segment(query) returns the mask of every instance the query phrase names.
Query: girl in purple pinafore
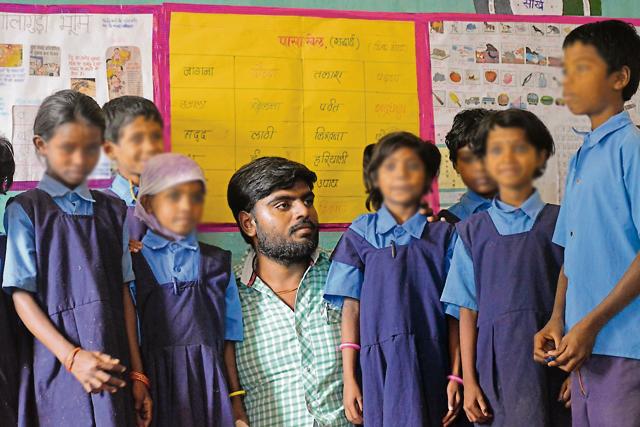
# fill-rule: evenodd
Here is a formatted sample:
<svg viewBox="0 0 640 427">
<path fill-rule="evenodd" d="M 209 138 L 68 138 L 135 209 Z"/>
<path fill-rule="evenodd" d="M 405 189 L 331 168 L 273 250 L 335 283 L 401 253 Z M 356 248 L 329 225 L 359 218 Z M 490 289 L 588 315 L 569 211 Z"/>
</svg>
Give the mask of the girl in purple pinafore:
<svg viewBox="0 0 640 427">
<path fill-rule="evenodd" d="M 37 188 L 24 192 L 9 201 L 6 209 L 7 239 L 6 263 L 3 276 L 3 288 L 12 295 L 17 314 L 31 334 L 20 336 L 20 381 L 18 422 L 20 426 L 132 426 L 136 424 L 140 427 L 149 425 L 151 404 L 149 392 L 141 382 L 127 383 L 126 368 L 142 371 L 135 328 L 125 329 L 125 317 L 136 318 L 127 283 L 134 279 L 128 249 L 128 232 L 124 226 L 126 211 L 124 203 L 98 191 L 89 190 L 86 181 L 99 160 L 105 123 L 101 109 L 91 97 L 66 89 L 46 98 L 39 109 L 34 122 L 34 145 L 46 164 L 46 171 Z"/>
<path fill-rule="evenodd" d="M 358 217 L 345 233 L 334 251 L 325 291 L 328 304 L 343 305 L 341 347 L 344 364 L 344 400 L 347 419 L 356 424 L 364 423 L 368 427 L 416 427 L 452 425 L 461 407 L 460 370 L 456 318 L 447 316 L 440 297 L 444 284 L 455 234 L 452 226 L 444 222 L 429 223 L 419 211 L 423 195 L 428 191 L 440 165 L 440 153 L 434 145 L 406 132 L 397 132 L 383 137 L 374 147 L 365 169 L 365 181 L 368 194 L 367 207 L 372 206 L 378 212 Z"/>
</svg>

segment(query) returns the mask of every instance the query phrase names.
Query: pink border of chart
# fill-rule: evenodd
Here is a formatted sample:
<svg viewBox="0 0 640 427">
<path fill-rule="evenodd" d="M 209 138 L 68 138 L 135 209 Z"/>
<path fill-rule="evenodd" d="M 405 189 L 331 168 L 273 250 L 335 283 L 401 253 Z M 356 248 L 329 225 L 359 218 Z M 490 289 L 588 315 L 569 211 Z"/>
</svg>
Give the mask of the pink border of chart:
<svg viewBox="0 0 640 427">
<path fill-rule="evenodd" d="M 154 102 L 162 103 L 161 88 L 159 77 L 161 75 L 162 51 L 159 41 L 162 39 L 161 34 L 164 30 L 161 25 L 161 18 L 162 7 L 153 5 L 138 5 L 128 6 L 106 5 L 34 5 L 12 4 L 0 4 L 0 12 L 30 14 L 49 14 L 72 13 L 101 14 L 149 14 L 153 15 L 152 63 L 153 68 L 152 72 L 154 80 Z M 38 181 L 16 181 L 12 186 L 11 191 L 17 191 L 27 190 L 36 187 Z M 90 180 L 89 185 L 94 188 L 104 188 L 110 186 L 111 180 Z"/>
<path fill-rule="evenodd" d="M 427 129 L 423 122 L 427 113 L 424 108 L 430 100 L 429 92 L 424 91 L 425 84 L 429 81 L 428 74 L 424 73 L 420 65 L 420 61 L 428 57 L 426 41 L 426 31 L 420 31 L 420 27 L 426 29 L 425 22 L 420 22 L 418 14 L 383 12 L 339 11 L 333 10 L 239 6 L 179 4 L 164 4 L 165 22 L 165 28 L 170 29 L 170 17 L 172 12 L 201 13 L 230 14 L 269 15 L 332 18 L 365 19 L 373 20 L 404 21 L 413 22 L 415 27 L 416 41 L 422 41 L 416 44 L 416 67 L 420 116 L 420 130 L 422 138 L 429 138 L 425 133 Z M 163 95 L 163 113 L 170 118 L 169 69 L 168 59 L 165 64 L 165 78 L 161 79 L 164 88 Z M 237 225 L 228 223 L 209 223 L 200 225 L 199 231 L 205 232 L 238 231 Z M 322 231 L 343 231 L 351 224 L 347 223 L 324 223 L 320 225 Z M 170 127 L 165 128 L 165 140 L 170 141 Z M 167 29 L 165 45 L 169 48 L 169 31 Z M 437 200 L 437 191 L 432 193 Z"/>
</svg>

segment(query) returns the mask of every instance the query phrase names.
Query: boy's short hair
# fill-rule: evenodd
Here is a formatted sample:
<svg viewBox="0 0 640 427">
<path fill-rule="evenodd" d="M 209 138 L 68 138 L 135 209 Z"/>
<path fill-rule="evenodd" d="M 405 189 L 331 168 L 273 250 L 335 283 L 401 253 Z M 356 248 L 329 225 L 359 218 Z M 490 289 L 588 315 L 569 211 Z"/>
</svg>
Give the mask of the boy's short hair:
<svg viewBox="0 0 640 427">
<path fill-rule="evenodd" d="M 153 102 L 142 97 L 134 96 L 121 96 L 110 101 L 104 104 L 103 109 L 106 120 L 105 139 L 114 143 L 118 143 L 121 129 L 139 117 L 143 117 L 147 120 L 155 121 L 163 128 L 163 120 L 159 111 Z"/>
<path fill-rule="evenodd" d="M 229 182 L 227 192 L 227 201 L 236 222 L 238 224 L 239 213 L 243 211 L 251 213 L 257 202 L 276 191 L 292 188 L 297 182 L 302 181 L 312 190 L 317 179 L 316 174 L 301 163 L 279 157 L 261 157 L 243 166 L 233 174 Z M 239 228 L 244 240 L 251 245 L 251 239 Z"/>
<path fill-rule="evenodd" d="M 477 130 L 480 123 L 492 111 L 482 108 L 464 110 L 456 114 L 454 118 L 452 127 L 445 137 L 445 143 L 449 151 L 449 158 L 454 165 L 456 164 L 458 150 L 466 146 L 475 146 Z"/>
<path fill-rule="evenodd" d="M 546 151 L 547 155 L 547 160 L 555 153 L 555 146 L 552 135 L 544 123 L 534 113 L 524 110 L 512 108 L 495 112 L 487 116 L 480 124 L 477 135 L 477 143 L 474 147 L 474 151 L 478 156 L 482 157 L 486 156 L 487 139 L 490 131 L 497 127 L 522 129 L 525 133 L 528 143 L 535 147 L 538 152 Z M 534 178 L 538 178 L 543 175 L 547 163 L 546 160 L 542 167 L 535 173 Z"/>
<path fill-rule="evenodd" d="M 0 136 L 0 194 L 4 194 L 8 191 L 12 184 L 15 171 L 14 153 L 12 145 L 9 140 L 2 136 Z"/>
<path fill-rule="evenodd" d="M 400 148 L 408 148 L 414 151 L 423 163 L 427 177 L 424 190 L 425 193 L 429 191 L 432 180 L 438 176 L 441 159 L 441 155 L 439 150 L 432 142 L 424 141 L 414 134 L 407 132 L 395 132 L 382 137 L 375 145 L 372 151 L 364 172 L 365 184 L 367 196 L 366 203 L 367 210 L 379 210 L 383 203 L 383 196 L 376 184 L 378 170 L 386 158 Z"/>
<path fill-rule="evenodd" d="M 640 79 L 640 37 L 633 25 L 619 20 L 606 20 L 585 24 L 576 28 L 567 35 L 563 43 L 563 49 L 577 42 L 593 46 L 608 66 L 608 73 L 621 70 L 623 66 L 628 66 L 630 70 L 630 78 L 629 82 L 622 92 L 624 102 L 628 101 L 637 91 Z"/>
</svg>

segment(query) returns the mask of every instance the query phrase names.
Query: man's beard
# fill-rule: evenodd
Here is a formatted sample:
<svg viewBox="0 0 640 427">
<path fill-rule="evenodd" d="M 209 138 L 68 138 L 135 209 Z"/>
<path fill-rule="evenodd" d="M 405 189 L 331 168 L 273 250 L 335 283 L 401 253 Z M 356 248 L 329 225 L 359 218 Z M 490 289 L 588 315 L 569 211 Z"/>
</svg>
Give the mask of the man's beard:
<svg viewBox="0 0 640 427">
<path fill-rule="evenodd" d="M 289 229 L 288 236 L 284 237 L 280 235 L 266 233 L 256 221 L 257 243 L 256 250 L 265 256 L 275 261 L 280 264 L 287 266 L 302 262 L 308 261 L 318 246 L 318 225 L 308 220 L 303 220 Z M 313 227 L 312 234 L 300 241 L 293 241 L 293 234 L 303 226 L 309 226 Z"/>
</svg>

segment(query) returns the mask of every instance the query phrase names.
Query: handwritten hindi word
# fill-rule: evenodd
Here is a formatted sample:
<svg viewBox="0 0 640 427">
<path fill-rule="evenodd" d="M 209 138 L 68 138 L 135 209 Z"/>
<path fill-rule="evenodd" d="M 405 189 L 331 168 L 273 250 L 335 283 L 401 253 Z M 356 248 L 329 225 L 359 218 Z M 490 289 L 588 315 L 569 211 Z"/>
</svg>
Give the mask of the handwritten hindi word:
<svg viewBox="0 0 640 427">
<path fill-rule="evenodd" d="M 198 67 L 186 66 L 184 67 L 183 68 L 183 72 L 184 76 L 209 76 L 213 75 L 214 71 L 214 67 Z"/>
<path fill-rule="evenodd" d="M 207 140 L 207 133 L 211 132 L 211 130 L 201 129 L 203 130 L 191 129 L 185 129 L 184 132 L 184 138 L 188 140 L 193 140 L 197 142 L 201 140 Z"/>
<path fill-rule="evenodd" d="M 345 47 L 354 48 L 358 50 L 360 46 L 360 41 L 358 37 L 354 34 L 349 37 L 330 37 L 330 46 L 334 48 L 339 47 Z"/>
<path fill-rule="evenodd" d="M 348 157 L 348 152 L 345 151 L 339 154 L 333 154 L 329 151 L 325 151 L 320 155 L 316 155 L 314 161 L 314 166 L 319 166 L 320 164 L 324 164 L 328 166 L 341 164 L 345 165 Z"/>
<path fill-rule="evenodd" d="M 0 14 L 0 30 L 8 30 L 27 31 L 33 34 L 37 33 L 39 34 L 46 33 L 48 29 L 48 20 L 46 15 L 32 15 L 10 14 Z"/>
<path fill-rule="evenodd" d="M 340 107 L 344 104 L 338 103 L 336 99 L 335 98 L 331 98 L 328 103 L 321 103 L 320 105 L 320 109 L 321 111 L 334 112 L 339 112 Z"/>
<path fill-rule="evenodd" d="M 335 80 L 339 83 L 341 83 L 341 79 L 343 75 L 343 71 L 335 70 L 337 71 L 316 71 L 314 74 L 314 78 L 317 80 Z"/>
<path fill-rule="evenodd" d="M 255 130 L 249 131 L 250 135 L 251 140 L 272 140 L 274 135 L 276 132 L 275 128 L 272 126 L 266 126 L 268 127 L 264 130 Z"/>
<path fill-rule="evenodd" d="M 276 111 L 280 109 L 282 102 L 276 102 L 262 101 L 255 97 L 251 105 L 252 109 L 257 112 L 266 111 Z"/>
<path fill-rule="evenodd" d="M 180 108 L 183 109 L 193 109 L 200 110 L 204 109 L 208 101 L 204 100 L 182 100 L 180 103 Z"/>
<path fill-rule="evenodd" d="M 60 15 L 60 30 L 67 30 L 69 35 L 79 35 L 82 33 L 89 34 L 90 15 L 81 15 L 75 14 L 73 15 Z"/>
<path fill-rule="evenodd" d="M 304 45 L 316 47 L 324 47 L 324 37 L 310 36 L 312 35 L 302 36 L 286 35 L 282 35 L 277 37 L 279 42 L 282 46 L 289 47 L 293 46 L 296 47 L 301 47 Z"/>
<path fill-rule="evenodd" d="M 326 131 L 325 128 L 321 126 L 316 128 L 315 136 L 315 140 L 320 141 L 342 141 L 344 137 L 348 132 L 344 131 Z"/>
</svg>

